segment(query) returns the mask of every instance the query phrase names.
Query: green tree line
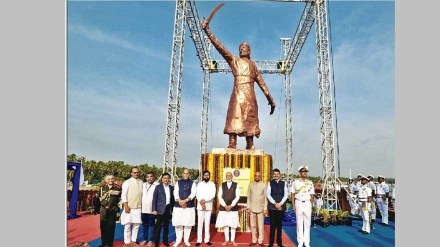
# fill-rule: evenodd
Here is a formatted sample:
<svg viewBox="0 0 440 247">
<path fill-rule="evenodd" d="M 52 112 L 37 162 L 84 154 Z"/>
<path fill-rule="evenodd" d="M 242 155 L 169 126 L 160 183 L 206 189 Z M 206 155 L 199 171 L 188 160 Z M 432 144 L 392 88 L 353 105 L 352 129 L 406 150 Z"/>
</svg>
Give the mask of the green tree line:
<svg viewBox="0 0 440 247">
<path fill-rule="evenodd" d="M 125 180 L 131 177 L 130 173 L 131 169 L 134 165 L 127 164 L 123 161 L 110 161 L 106 162 L 102 161 L 88 160 L 87 161 L 85 157 L 74 154 L 70 154 L 66 157 L 68 162 L 82 162 L 83 172 L 85 181 L 89 181 L 91 183 L 99 183 L 103 181 L 105 175 L 110 174 L 114 176 L 116 180 Z M 141 174 L 141 178 L 144 179 L 147 172 L 154 172 L 158 178 L 163 172 L 163 167 L 159 167 L 145 163 L 145 164 L 136 165 L 139 169 Z M 190 174 L 190 179 L 197 179 L 199 175 L 199 170 L 189 168 Z M 69 171 L 67 174 L 68 181 L 71 181 L 73 178 L 74 171 Z M 180 167 L 176 168 L 177 175 L 182 174 L 184 167 Z"/>
<path fill-rule="evenodd" d="M 86 160 L 86 158 L 75 154 L 69 154 L 67 157 L 67 161 L 78 162 L 82 162 L 84 176 L 84 180 L 86 180 L 92 183 L 99 183 L 103 181 L 105 175 L 109 174 L 113 174 L 116 180 L 125 180 L 131 177 L 130 170 L 133 165 L 127 164 L 123 161 L 107 161 L 109 162 L 90 160 Z M 146 164 L 136 165 L 139 169 L 141 173 L 141 178 L 144 179 L 147 172 L 151 171 L 155 173 L 158 178 L 163 172 L 163 167 L 158 167 L 155 165 L 150 165 Z M 199 174 L 199 170 L 195 169 L 189 168 L 190 174 L 190 179 L 198 179 Z M 322 178 L 316 177 L 311 176 L 310 178 L 315 185 Z M 183 171 L 184 167 L 177 167 L 176 172 L 179 177 Z M 386 183 L 392 184 L 396 183 L 394 178 L 386 178 Z M 338 177 L 345 185 L 348 182 L 348 178 L 342 177 Z M 71 181 L 73 177 L 73 171 L 69 171 L 67 179 Z M 292 177 L 298 178 L 297 173 Z M 377 177 L 375 177 L 374 181 L 377 181 Z M 285 174 L 282 175 L 285 177 Z"/>
</svg>

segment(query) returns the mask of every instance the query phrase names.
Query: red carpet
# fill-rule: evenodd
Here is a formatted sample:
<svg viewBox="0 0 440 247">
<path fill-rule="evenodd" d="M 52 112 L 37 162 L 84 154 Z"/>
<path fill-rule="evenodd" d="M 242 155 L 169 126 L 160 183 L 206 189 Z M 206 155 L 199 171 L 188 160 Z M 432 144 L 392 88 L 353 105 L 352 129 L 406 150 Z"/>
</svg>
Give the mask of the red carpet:
<svg viewBox="0 0 440 247">
<path fill-rule="evenodd" d="M 213 244 L 212 246 L 216 247 L 219 246 L 223 246 L 221 245 L 225 240 L 224 233 L 222 232 L 217 232 L 217 230 L 212 223 L 210 232 L 211 234 L 211 241 Z M 236 241 L 238 244 L 238 246 L 247 246 L 248 244 L 252 242 L 252 236 L 250 232 L 242 233 L 237 231 L 236 236 Z M 283 231 L 282 237 L 283 245 L 287 247 L 296 247 L 296 245 L 294 245 Z M 270 227 L 269 225 L 265 225 L 265 234 L 263 242 L 267 247 L 269 240 L 269 233 Z M 190 242 L 195 244 L 197 240 L 197 232 L 193 231 L 190 237 Z M 201 246 L 206 247 L 207 245 L 203 243 L 202 244 Z M 233 246 L 232 244 L 228 244 L 229 247 Z"/>
<path fill-rule="evenodd" d="M 97 239 L 95 238 L 100 238 L 100 220 L 99 215 L 82 214 L 82 216 L 78 218 L 67 220 L 67 245 L 81 241 L 88 242 Z"/>
<path fill-rule="evenodd" d="M 82 217 L 77 218 L 73 219 L 67 221 L 67 244 L 75 243 L 81 241 L 90 242 L 99 238 L 100 238 L 99 219 L 99 215 L 84 215 L 83 213 Z M 217 230 L 212 223 L 210 232 L 211 234 L 211 242 L 213 243 L 212 247 L 224 247 L 220 244 L 224 242 L 224 236 L 223 232 L 217 232 Z M 248 245 L 252 240 L 251 233 L 246 233 L 236 232 L 236 241 L 239 246 L 243 247 Z M 296 247 L 296 245 L 292 243 L 283 230 L 282 236 L 283 242 L 284 247 Z M 269 239 L 269 225 L 265 225 L 265 234 L 263 243 L 267 246 Z M 197 234 L 196 230 L 191 232 L 190 241 L 193 247 L 194 247 L 197 240 Z M 114 247 L 123 247 L 124 245 L 123 241 L 114 241 Z M 207 247 L 207 244 L 202 243 L 201 247 Z M 229 244 L 225 247 L 233 247 L 233 244 Z M 183 241 L 179 246 L 184 247 Z M 161 247 L 165 246 L 161 244 Z"/>
</svg>

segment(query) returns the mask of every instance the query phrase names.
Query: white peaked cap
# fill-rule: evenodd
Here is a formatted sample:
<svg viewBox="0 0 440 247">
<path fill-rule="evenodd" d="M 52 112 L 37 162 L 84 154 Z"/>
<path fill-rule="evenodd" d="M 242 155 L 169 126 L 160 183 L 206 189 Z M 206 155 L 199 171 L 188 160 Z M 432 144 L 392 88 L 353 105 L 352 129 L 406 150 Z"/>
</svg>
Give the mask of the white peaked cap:
<svg viewBox="0 0 440 247">
<path fill-rule="evenodd" d="M 303 169 L 306 169 L 308 172 L 309 170 L 307 165 L 303 165 L 298 168 L 298 172 L 299 172 Z"/>
</svg>

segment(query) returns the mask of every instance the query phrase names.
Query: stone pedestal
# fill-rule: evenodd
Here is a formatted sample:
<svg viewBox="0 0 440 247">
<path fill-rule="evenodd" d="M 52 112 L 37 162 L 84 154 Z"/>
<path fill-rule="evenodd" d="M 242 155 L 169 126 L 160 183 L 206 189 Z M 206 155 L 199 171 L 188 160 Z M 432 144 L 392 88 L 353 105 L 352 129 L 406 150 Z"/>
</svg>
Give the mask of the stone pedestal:
<svg viewBox="0 0 440 247">
<path fill-rule="evenodd" d="M 240 227 L 236 230 L 243 232 L 250 232 L 250 222 L 249 215 L 245 212 L 246 206 L 247 192 L 250 182 L 254 181 L 254 175 L 256 171 L 261 172 L 263 182 L 266 183 L 270 180 L 270 175 L 272 167 L 272 156 L 264 153 L 262 149 L 249 150 L 245 149 L 213 148 L 211 153 L 202 154 L 202 169 L 207 170 L 211 172 L 211 181 L 213 181 L 218 189 L 222 182 L 226 180 L 226 172 L 232 172 L 233 176 L 233 181 L 238 183 L 240 190 L 240 200 L 239 202 L 240 210 L 239 214 L 240 218 Z M 218 198 L 215 198 L 214 205 L 218 206 L 214 208 L 213 213 L 217 214 L 219 206 Z"/>
</svg>

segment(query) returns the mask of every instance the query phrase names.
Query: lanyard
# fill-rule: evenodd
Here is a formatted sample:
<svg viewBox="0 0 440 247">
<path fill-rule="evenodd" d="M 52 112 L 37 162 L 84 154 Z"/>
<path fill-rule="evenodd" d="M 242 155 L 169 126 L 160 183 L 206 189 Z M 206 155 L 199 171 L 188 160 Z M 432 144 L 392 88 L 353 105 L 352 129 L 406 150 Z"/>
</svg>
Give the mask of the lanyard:
<svg viewBox="0 0 440 247">
<path fill-rule="evenodd" d="M 149 190 L 153 184 L 146 183 L 150 185 L 149 186 L 147 189 L 147 194 Z"/>
</svg>

